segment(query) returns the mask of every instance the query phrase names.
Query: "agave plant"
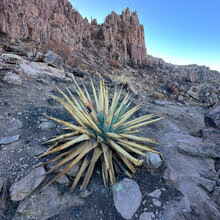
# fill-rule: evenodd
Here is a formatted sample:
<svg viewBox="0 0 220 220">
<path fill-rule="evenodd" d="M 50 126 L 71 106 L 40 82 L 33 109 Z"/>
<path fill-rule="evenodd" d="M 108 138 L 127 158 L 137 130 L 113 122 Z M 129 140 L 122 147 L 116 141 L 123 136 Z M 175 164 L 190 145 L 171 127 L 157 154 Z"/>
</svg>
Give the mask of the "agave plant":
<svg viewBox="0 0 220 220">
<path fill-rule="evenodd" d="M 57 162 L 46 174 L 52 173 L 56 169 L 67 163 L 65 167 L 48 185 L 55 181 L 67 172 L 72 167 L 81 160 L 83 161 L 70 190 L 74 190 L 78 182 L 86 170 L 86 173 L 81 188 L 84 191 L 91 177 L 95 165 L 98 159 L 101 159 L 103 182 L 106 187 L 109 181 L 112 185 L 116 182 L 115 173 L 120 174 L 121 172 L 125 173 L 128 177 L 132 178 L 136 170 L 135 167 L 141 165 L 142 161 L 134 157 L 134 153 L 140 155 L 144 156 L 146 151 L 159 153 L 151 147 L 140 142 L 147 142 L 152 144 L 156 143 L 155 139 L 135 135 L 140 127 L 157 121 L 161 119 L 152 114 L 145 115 L 132 120 L 127 120 L 140 108 L 141 104 L 129 109 L 131 102 L 129 102 L 130 96 L 129 91 L 119 104 L 122 89 L 115 92 L 111 103 L 109 97 L 109 90 L 104 81 L 100 79 L 100 85 L 97 92 L 91 79 L 91 84 L 95 102 L 93 103 L 89 93 L 84 85 L 84 92 L 74 78 L 75 85 L 74 88 L 78 96 L 76 98 L 67 87 L 67 94 L 57 88 L 62 97 L 52 96 L 55 100 L 61 103 L 64 108 L 68 111 L 78 124 L 76 125 L 72 123 L 48 116 L 47 117 L 63 125 L 71 132 L 60 135 L 45 142 L 52 145 L 47 151 L 40 156 L 41 157 L 59 152 L 61 153 L 53 158 L 43 163 L 42 165 L 48 164 L 56 161 Z"/>
</svg>

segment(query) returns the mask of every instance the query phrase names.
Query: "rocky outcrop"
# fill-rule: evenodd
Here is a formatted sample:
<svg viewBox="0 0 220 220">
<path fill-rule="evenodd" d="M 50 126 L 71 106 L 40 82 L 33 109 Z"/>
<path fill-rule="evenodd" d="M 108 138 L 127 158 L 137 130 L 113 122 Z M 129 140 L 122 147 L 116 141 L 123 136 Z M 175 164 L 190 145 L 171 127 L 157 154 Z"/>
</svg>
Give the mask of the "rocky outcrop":
<svg viewBox="0 0 220 220">
<path fill-rule="evenodd" d="M 154 57 L 149 55 L 148 56 L 148 64 L 151 66 L 159 68 L 157 69 L 164 72 L 165 73 L 169 73 L 176 78 L 181 78 L 181 80 L 183 80 L 187 82 L 197 83 L 204 82 L 211 82 L 211 83 L 220 81 L 220 74 L 219 72 L 214 70 L 210 70 L 210 68 L 205 66 L 200 66 L 195 64 L 187 65 L 175 65 L 168 63 L 166 63 L 163 59 Z"/>
<path fill-rule="evenodd" d="M 7 35 L 11 40 L 16 41 L 28 42 L 31 46 L 44 51 L 51 49 L 58 53 L 66 59 L 72 58 L 78 52 L 83 50 L 85 42 L 90 46 L 100 50 L 108 48 L 108 58 L 115 60 L 120 63 L 140 64 L 141 65 L 146 63 L 146 50 L 144 36 L 144 26 L 139 24 L 138 16 L 136 11 L 131 13 L 128 7 L 120 16 L 113 12 L 107 16 L 103 25 L 98 25 L 95 19 L 89 23 L 87 19 L 82 17 L 79 12 L 75 10 L 67 0 L 20 0 L 16 1 L 10 0 L 2 0 L 0 3 L 0 33 Z"/>
</svg>

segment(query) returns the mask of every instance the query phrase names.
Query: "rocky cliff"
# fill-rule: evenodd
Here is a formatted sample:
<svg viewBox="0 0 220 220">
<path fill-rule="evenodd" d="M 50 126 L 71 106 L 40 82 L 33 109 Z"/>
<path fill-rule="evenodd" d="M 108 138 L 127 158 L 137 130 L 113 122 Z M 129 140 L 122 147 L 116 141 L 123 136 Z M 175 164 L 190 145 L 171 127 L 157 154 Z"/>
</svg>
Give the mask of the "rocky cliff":
<svg viewBox="0 0 220 220">
<path fill-rule="evenodd" d="M 39 50 L 45 51 L 51 49 L 57 52 L 61 55 L 70 60 L 75 56 L 78 51 L 83 51 L 85 44 L 97 50 L 107 49 L 107 58 L 125 64 L 146 64 L 146 50 L 144 36 L 144 29 L 143 25 L 140 25 L 137 12 L 130 12 L 129 7 L 119 15 L 114 12 L 107 16 L 105 22 L 101 25 L 97 24 L 95 19 L 89 23 L 87 19 L 82 17 L 79 12 L 74 9 L 70 3 L 66 0 L 1 0 L 0 5 L 0 33 L 6 35 L 10 40 L 30 43 Z"/>
</svg>

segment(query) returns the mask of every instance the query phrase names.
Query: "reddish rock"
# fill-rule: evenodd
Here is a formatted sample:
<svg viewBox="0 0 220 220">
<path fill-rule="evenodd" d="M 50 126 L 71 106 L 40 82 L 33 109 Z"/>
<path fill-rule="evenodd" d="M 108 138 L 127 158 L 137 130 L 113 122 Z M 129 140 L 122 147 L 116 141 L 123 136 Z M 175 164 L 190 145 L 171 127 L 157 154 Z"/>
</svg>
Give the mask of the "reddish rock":
<svg viewBox="0 0 220 220">
<path fill-rule="evenodd" d="M 172 81 L 168 80 L 166 83 L 166 85 L 167 91 L 173 93 L 177 95 L 179 94 L 179 89 L 177 87 Z"/>
<path fill-rule="evenodd" d="M 122 63 L 138 64 L 142 65 L 147 63 L 146 56 L 147 58 L 144 35 L 144 29 L 143 25 L 140 25 L 137 12 L 130 12 L 129 7 L 119 15 L 114 12 L 107 16 L 104 24 L 98 25 L 95 19 L 90 24 L 87 19 L 88 18 L 83 19 L 79 12 L 75 10 L 67 0 L 16 0 L 3 0 L 0 4 L 0 33 L 5 33 L 12 40 L 25 42 L 29 42 L 30 46 L 34 47 L 43 52 L 47 51 L 50 49 L 67 59 L 69 59 L 78 52 L 83 51 L 85 42 L 89 43 L 94 49 L 106 51 L 108 47 L 107 56 L 110 59 L 114 59 Z"/>
</svg>

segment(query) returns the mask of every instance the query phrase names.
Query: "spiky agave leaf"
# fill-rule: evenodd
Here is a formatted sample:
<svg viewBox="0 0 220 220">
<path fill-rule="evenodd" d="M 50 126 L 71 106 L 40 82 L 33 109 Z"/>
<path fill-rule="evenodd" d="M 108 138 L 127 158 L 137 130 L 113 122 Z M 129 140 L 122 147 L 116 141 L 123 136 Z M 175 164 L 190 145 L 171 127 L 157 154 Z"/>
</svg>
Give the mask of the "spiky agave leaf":
<svg viewBox="0 0 220 220">
<path fill-rule="evenodd" d="M 129 91 L 125 96 L 121 103 L 119 103 L 121 92 L 116 89 L 111 104 L 109 102 L 109 90 L 101 78 L 99 88 L 97 92 L 91 79 L 92 90 L 95 101 L 95 106 L 88 91 L 83 84 L 84 92 L 73 77 L 75 88 L 78 98 L 74 96 L 67 87 L 67 95 L 61 89 L 57 88 L 62 98 L 54 96 L 52 97 L 62 104 L 62 105 L 76 121 L 78 125 L 73 124 L 53 117 L 47 116 L 49 118 L 65 126 L 69 130 L 73 130 L 71 132 L 54 137 L 45 144 L 53 144 L 50 148 L 39 157 L 46 156 L 53 153 L 62 152 L 58 156 L 43 163 L 42 165 L 48 164 L 57 161 L 57 164 L 45 174 L 49 174 L 66 163 L 66 166 L 48 185 L 52 183 L 67 172 L 73 166 L 83 159 L 83 161 L 79 171 L 72 185 L 71 190 L 74 190 L 83 173 L 86 171 L 85 177 L 81 188 L 85 189 L 91 177 L 96 162 L 100 158 L 102 163 L 103 181 L 107 187 L 109 179 L 111 184 L 115 184 L 115 171 L 118 175 L 122 172 L 129 177 L 132 178 L 136 170 L 135 167 L 141 165 L 142 161 L 134 157 L 133 153 L 138 154 L 143 156 L 145 151 L 159 153 L 151 146 L 142 144 L 147 142 L 151 144 L 158 144 L 155 139 L 137 136 L 133 134 L 138 132 L 137 128 L 157 121 L 163 119 L 151 114 L 145 115 L 129 121 L 130 117 L 140 108 L 140 104 L 128 110 L 130 104 L 129 100 L 130 96 Z"/>
</svg>

